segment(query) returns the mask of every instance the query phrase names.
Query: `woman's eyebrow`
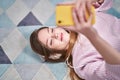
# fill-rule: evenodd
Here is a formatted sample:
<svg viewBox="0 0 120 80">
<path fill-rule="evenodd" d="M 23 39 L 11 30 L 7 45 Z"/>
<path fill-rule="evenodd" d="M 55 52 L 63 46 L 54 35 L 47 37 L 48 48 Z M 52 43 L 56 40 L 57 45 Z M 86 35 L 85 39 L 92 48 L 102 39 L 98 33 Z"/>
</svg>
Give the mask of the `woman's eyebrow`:
<svg viewBox="0 0 120 80">
<path fill-rule="evenodd" d="M 47 32 L 49 33 L 50 28 L 47 28 Z"/>
<path fill-rule="evenodd" d="M 46 46 L 48 46 L 48 38 L 46 41 Z"/>
<path fill-rule="evenodd" d="M 46 41 L 46 46 L 48 46 L 48 37 Z M 49 33 L 49 28 L 47 28 L 47 33 Z"/>
</svg>

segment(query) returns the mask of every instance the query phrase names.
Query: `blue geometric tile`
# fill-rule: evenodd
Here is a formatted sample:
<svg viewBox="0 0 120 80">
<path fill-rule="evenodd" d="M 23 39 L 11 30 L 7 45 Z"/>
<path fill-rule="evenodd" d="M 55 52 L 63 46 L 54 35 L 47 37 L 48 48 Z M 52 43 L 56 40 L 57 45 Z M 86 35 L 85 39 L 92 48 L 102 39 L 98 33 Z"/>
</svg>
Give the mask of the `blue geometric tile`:
<svg viewBox="0 0 120 80">
<path fill-rule="evenodd" d="M 16 0 L 0 0 L 0 7 L 4 9 L 5 10 L 9 8 L 15 1 Z"/>
<path fill-rule="evenodd" d="M 15 27 L 14 23 L 12 22 L 6 14 L 7 13 L 2 13 L 4 14 L 0 15 L 0 27 L 4 27 L 5 29 L 5 27 L 10 28 L 11 27 Z"/>
<path fill-rule="evenodd" d="M 4 11 L 0 6 L 0 16 Z"/>
<path fill-rule="evenodd" d="M 46 63 L 46 65 L 50 68 L 51 72 L 55 75 L 56 78 L 57 76 L 57 80 L 62 80 L 65 76 L 65 75 L 67 72 L 67 67 L 65 63 L 61 62 L 62 63 L 56 63 L 54 64 L 50 63 Z M 59 73 L 59 74 L 58 75 L 58 73 Z"/>
<path fill-rule="evenodd" d="M 26 49 L 25 47 L 24 49 L 21 53 L 16 59 L 16 61 L 15 59 L 13 63 L 18 64 L 36 64 L 37 62 L 37 64 L 42 62 L 42 61 L 39 56 L 35 53 L 34 53 L 30 47 L 30 45 L 27 45 Z"/>
<path fill-rule="evenodd" d="M 120 18 L 120 0 L 113 0 L 113 4 L 112 8 L 107 11 L 108 13 L 113 15 L 119 18 Z"/>
<path fill-rule="evenodd" d="M 40 0 L 38 4 L 36 4 L 36 5 L 32 10 L 32 12 L 37 19 L 43 24 L 47 21 L 54 12 L 55 8 L 54 5 L 51 4 L 50 0 Z"/>
<path fill-rule="evenodd" d="M 55 14 L 54 12 L 52 16 L 51 14 L 51 16 L 45 23 L 46 26 L 55 26 L 56 25 L 55 20 Z"/>
<path fill-rule="evenodd" d="M 9 35 L 12 30 L 13 32 L 13 28 L 15 27 L 9 27 L 7 28 L 4 27 L 0 28 L 0 43 Z"/>
<path fill-rule="evenodd" d="M 27 27 L 23 26 L 18 27 L 19 31 L 23 34 L 26 39 L 29 40 L 30 36 L 31 33 L 36 29 L 40 28 L 42 26 L 36 25 L 32 26 L 25 26 Z"/>
<path fill-rule="evenodd" d="M 120 12 L 119 12 L 113 8 L 111 8 L 111 9 L 107 11 L 107 13 L 111 14 L 119 18 L 120 18 Z"/>
<path fill-rule="evenodd" d="M 31 11 L 18 25 L 19 26 L 24 26 L 37 25 L 42 25 L 36 18 L 32 13 Z"/>
<path fill-rule="evenodd" d="M 27 41 L 17 28 L 15 28 L 4 40 L 1 44 L 2 47 L 4 51 L 9 58 L 12 63 L 17 57 L 18 55 L 19 57 L 19 55 L 26 46 L 27 45 Z"/>
<path fill-rule="evenodd" d="M 16 0 L 14 4 L 6 10 L 6 13 L 11 20 L 12 20 L 15 25 L 19 25 L 18 24 L 30 11 L 27 7 L 22 0 Z"/>
<path fill-rule="evenodd" d="M 20 76 L 21 76 L 22 80 L 32 80 L 32 79 L 36 74 L 40 68 L 41 66 L 41 64 L 16 64 L 15 67 Z M 42 80 L 41 78 L 40 80 Z"/>
<path fill-rule="evenodd" d="M 11 62 L 8 57 L 4 52 L 1 46 L 0 47 L 0 64 L 11 64 Z"/>
<path fill-rule="evenodd" d="M 40 68 L 36 74 L 33 78 L 32 80 L 58 80 L 47 66 L 43 64 Z M 61 75 L 60 73 L 59 77 Z M 62 79 L 61 78 L 61 80 L 62 80 Z"/>
<path fill-rule="evenodd" d="M 31 9 L 41 0 L 23 0 L 23 1 L 26 5 L 26 7 L 27 5 L 29 9 Z"/>
<path fill-rule="evenodd" d="M 10 65 L 3 75 L 0 77 L 0 80 L 22 80 L 20 76 L 16 70 L 14 66 L 15 65 Z"/>
<path fill-rule="evenodd" d="M 0 64 L 0 78 L 2 76 L 9 67 L 11 64 Z"/>
</svg>

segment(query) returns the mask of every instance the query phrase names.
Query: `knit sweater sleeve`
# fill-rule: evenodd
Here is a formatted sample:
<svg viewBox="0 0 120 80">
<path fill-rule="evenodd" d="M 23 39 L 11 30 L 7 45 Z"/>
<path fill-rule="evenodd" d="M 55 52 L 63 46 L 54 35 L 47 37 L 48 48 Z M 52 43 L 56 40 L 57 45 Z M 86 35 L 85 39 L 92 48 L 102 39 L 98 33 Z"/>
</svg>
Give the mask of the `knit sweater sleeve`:
<svg viewBox="0 0 120 80">
<path fill-rule="evenodd" d="M 112 65 L 105 62 L 105 61 L 96 49 L 81 35 L 81 40 L 80 38 L 81 43 L 85 43 L 84 44 L 80 44 L 76 43 L 75 47 L 73 49 L 73 54 L 72 52 L 73 58 L 73 64 L 75 72 L 82 78 L 86 80 L 119 80 L 120 78 L 120 65 Z"/>
<path fill-rule="evenodd" d="M 86 62 L 84 63 L 87 63 L 83 65 L 78 68 L 75 69 L 75 70 L 79 76 L 85 79 L 86 80 L 119 80 L 120 78 L 120 65 L 112 65 L 107 63 L 103 60 L 98 58 L 97 56 L 93 56 L 89 58 L 89 56 L 85 58 L 88 58 L 84 60 L 84 59 L 80 61 Z"/>
</svg>

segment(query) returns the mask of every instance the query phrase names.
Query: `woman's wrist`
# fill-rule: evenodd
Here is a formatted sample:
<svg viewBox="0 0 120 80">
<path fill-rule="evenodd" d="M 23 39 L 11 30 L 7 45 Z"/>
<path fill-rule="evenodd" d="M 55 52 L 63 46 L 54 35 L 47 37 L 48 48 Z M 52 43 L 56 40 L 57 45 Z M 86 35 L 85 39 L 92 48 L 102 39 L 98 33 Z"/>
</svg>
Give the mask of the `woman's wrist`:
<svg viewBox="0 0 120 80">
<path fill-rule="evenodd" d="M 91 28 L 85 30 L 85 32 L 84 30 L 82 34 L 88 38 L 89 40 L 93 40 L 97 38 L 99 36 L 96 30 L 97 29 L 92 28 L 92 25 Z"/>
</svg>

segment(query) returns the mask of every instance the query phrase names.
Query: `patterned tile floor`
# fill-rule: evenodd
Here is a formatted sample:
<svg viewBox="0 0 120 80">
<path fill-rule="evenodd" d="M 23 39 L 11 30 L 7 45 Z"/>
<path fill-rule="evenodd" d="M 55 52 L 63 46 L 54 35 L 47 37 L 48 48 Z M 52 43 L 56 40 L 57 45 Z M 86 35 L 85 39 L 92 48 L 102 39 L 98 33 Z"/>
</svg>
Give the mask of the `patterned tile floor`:
<svg viewBox="0 0 120 80">
<path fill-rule="evenodd" d="M 43 63 L 41 58 L 31 50 L 29 42 L 29 37 L 31 33 L 33 30 L 43 26 L 47 26 L 54 27 L 55 23 L 55 5 L 58 3 L 66 1 L 71 1 L 69 0 L 0 0 L 0 80 L 69 80 L 68 73 L 65 63 L 49 64 L 51 63 Z M 120 17 L 120 5 L 119 7 L 120 1 L 118 0 L 114 0 L 114 2 L 113 7 L 107 12 L 118 17 L 119 19 Z"/>
</svg>

